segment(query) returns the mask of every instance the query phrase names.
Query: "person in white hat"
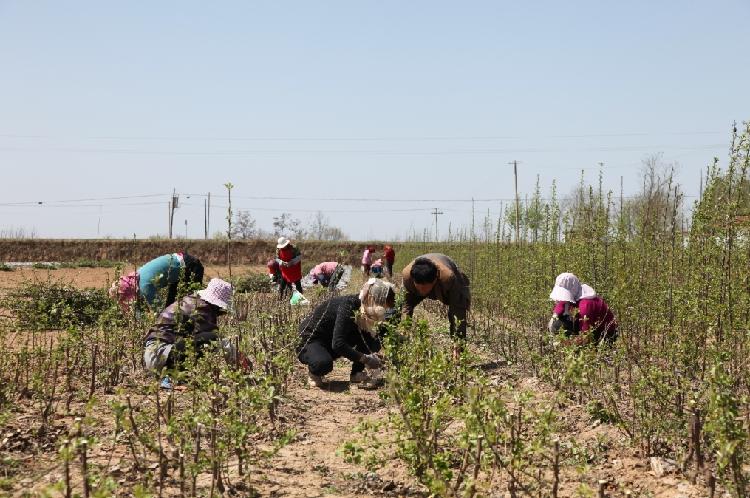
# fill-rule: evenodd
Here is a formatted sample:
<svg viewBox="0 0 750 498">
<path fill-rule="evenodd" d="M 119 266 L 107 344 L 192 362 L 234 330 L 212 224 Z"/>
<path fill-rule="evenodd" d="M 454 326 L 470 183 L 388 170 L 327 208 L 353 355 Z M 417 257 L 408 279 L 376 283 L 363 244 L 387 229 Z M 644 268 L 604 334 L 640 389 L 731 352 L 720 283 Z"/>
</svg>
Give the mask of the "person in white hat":
<svg viewBox="0 0 750 498">
<path fill-rule="evenodd" d="M 568 337 L 575 336 L 572 342 L 578 345 L 606 342 L 610 344 L 617 338 L 618 330 L 617 322 L 612 311 L 602 297 L 598 296 L 591 286 L 584 284 L 572 273 L 563 273 L 558 276 L 550 296 L 555 303 L 552 317 L 549 323 L 549 332 L 556 333 L 562 329 Z"/>
<path fill-rule="evenodd" d="M 282 276 L 279 287 L 279 298 L 283 299 L 287 289 L 291 289 L 293 285 L 301 295 L 302 287 L 301 283 L 302 277 L 301 253 L 291 242 L 288 238 L 282 236 L 277 241 L 277 250 L 276 261 L 278 262 Z"/>
<path fill-rule="evenodd" d="M 205 347 L 222 347 L 227 359 L 246 368 L 250 368 L 246 358 L 237 352 L 232 341 L 228 339 L 222 339 L 217 335 L 218 325 L 218 317 L 226 313 L 230 307 L 233 290 L 231 284 L 219 278 L 212 278 L 206 288 L 184 297 L 178 302 L 172 303 L 162 311 L 144 339 L 144 362 L 146 369 L 159 373 L 164 369 L 184 368 L 191 342 L 196 355 L 200 356 Z"/>
<path fill-rule="evenodd" d="M 308 367 L 309 384 L 322 388 L 325 384 L 324 376 L 332 371 L 334 360 L 341 357 L 349 359 L 352 363 L 350 382 L 366 382 L 370 379 L 364 368 L 376 370 L 382 367 L 382 362 L 375 353 L 381 349 L 380 334 L 383 330 L 380 326 L 391 314 L 395 305 L 395 285 L 372 277 L 364 285 L 359 295 L 346 295 L 332 298 L 318 305 L 309 316 L 302 320 L 299 327 L 300 342 L 297 348 L 298 359 Z"/>
<path fill-rule="evenodd" d="M 563 273 L 557 276 L 554 286 L 550 294 L 550 299 L 555 302 L 553 310 L 553 314 L 548 325 L 549 332 L 556 333 L 562 329 L 569 335 L 577 333 L 575 320 L 577 303 L 580 298 L 582 290 L 582 286 L 577 276 L 572 273 Z"/>
</svg>

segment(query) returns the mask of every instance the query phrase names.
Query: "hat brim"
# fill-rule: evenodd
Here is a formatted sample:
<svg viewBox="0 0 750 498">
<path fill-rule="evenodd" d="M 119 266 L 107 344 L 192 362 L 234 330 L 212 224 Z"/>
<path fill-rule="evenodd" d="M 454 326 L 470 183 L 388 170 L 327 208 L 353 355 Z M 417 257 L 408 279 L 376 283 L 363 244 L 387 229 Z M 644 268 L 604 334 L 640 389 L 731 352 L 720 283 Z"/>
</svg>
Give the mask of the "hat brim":
<svg viewBox="0 0 750 498">
<path fill-rule="evenodd" d="M 576 301 L 573 296 L 571 292 L 567 289 L 563 287 L 555 286 L 550 294 L 550 299 L 554 301 L 561 301 L 575 303 Z"/>
<path fill-rule="evenodd" d="M 283 244 L 277 244 L 277 249 L 282 249 L 287 246 L 290 245 L 291 241 L 288 241 Z"/>
<path fill-rule="evenodd" d="M 582 299 L 588 299 L 596 297 L 596 293 L 594 289 L 590 286 L 586 284 L 582 284 L 581 300 Z"/>
<path fill-rule="evenodd" d="M 207 289 L 204 289 L 197 292 L 200 298 L 209 303 L 217 306 L 225 310 L 229 309 L 229 304 L 225 302 L 220 300 L 213 295 L 206 293 Z"/>
</svg>

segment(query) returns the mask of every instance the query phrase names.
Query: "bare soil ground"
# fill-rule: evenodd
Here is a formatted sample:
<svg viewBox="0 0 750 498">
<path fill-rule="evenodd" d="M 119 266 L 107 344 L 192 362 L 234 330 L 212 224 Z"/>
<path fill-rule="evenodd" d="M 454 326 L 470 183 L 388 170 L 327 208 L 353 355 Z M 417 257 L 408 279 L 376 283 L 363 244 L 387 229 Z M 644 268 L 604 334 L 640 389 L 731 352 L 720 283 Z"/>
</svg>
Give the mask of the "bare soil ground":
<svg viewBox="0 0 750 498">
<path fill-rule="evenodd" d="M 304 368 L 300 367 L 282 407 L 281 429 L 292 429 L 290 441 L 272 456 L 251 467 L 248 478 L 241 482 L 236 473 L 229 476 L 233 496 L 278 496 L 301 497 L 334 496 L 425 496 L 425 492 L 395 455 L 396 449 L 387 421 L 393 410 L 381 400 L 378 391 L 363 390 L 348 383 L 349 362 L 339 361 L 326 389 L 308 387 Z M 645 496 L 663 498 L 696 498 L 709 495 L 700 482 L 695 486 L 674 467 L 663 474 L 654 471 L 648 458 L 631 446 L 626 436 L 612 425 L 593 423 L 584 407 L 572 401 L 565 401 L 561 408 L 561 444 L 576 443 L 581 458 L 562 463 L 561 497 L 588 496 L 583 486 L 595 492 L 602 485 L 607 496 Z M 59 402 L 49 431 L 43 438 L 34 433 L 37 422 L 33 400 L 19 402 L 5 421 L 0 420 L 0 477 L 7 479 L 0 491 L 0 496 L 36 496 L 54 483 L 61 481 L 64 470 L 57 456 L 59 439 L 69 433 L 77 415 L 83 413 L 84 400 L 72 400 L 68 409 Z M 95 442 L 91 449 L 92 462 L 100 465 L 126 489 L 131 489 L 137 475 L 131 467 L 126 444 L 114 436 L 113 418 L 107 404 L 119 394 L 109 394 L 96 400 L 100 409 L 91 424 L 95 429 Z M 51 270 L 26 269 L 0 273 L 0 291 L 31 279 L 61 278 L 83 287 L 105 287 L 115 274 L 113 269 L 83 268 Z M 510 366 L 487 363 L 486 373 L 494 383 L 503 383 L 532 393 L 536 403 L 561 403 L 551 386 Z M 378 438 L 382 444 L 373 454 L 374 462 L 349 463 L 341 451 L 347 442 L 358 441 L 364 436 L 357 430 L 364 420 L 379 423 Z M 152 403 L 148 396 L 140 394 L 143 383 L 152 382 L 140 372 L 132 372 L 124 386 L 137 403 Z M 497 489 L 485 490 L 487 496 L 507 496 L 504 483 L 498 483 Z M 207 267 L 207 276 L 227 276 L 224 267 Z M 180 496 L 180 488 L 166 486 L 166 496 Z M 262 271 L 262 267 L 242 267 L 234 271 Z M 257 443 L 261 447 L 270 443 L 261 438 Z M 210 476 L 201 476 L 199 480 L 203 485 Z"/>
</svg>

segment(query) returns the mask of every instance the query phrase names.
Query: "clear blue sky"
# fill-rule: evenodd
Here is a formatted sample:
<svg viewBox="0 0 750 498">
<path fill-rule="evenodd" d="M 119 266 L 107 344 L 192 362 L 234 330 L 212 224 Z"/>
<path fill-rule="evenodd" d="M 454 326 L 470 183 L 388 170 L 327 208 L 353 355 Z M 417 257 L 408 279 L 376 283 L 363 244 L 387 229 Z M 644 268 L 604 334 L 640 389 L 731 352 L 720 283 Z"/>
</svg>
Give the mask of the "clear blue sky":
<svg viewBox="0 0 750 498">
<path fill-rule="evenodd" d="M 750 120 L 750 68 L 747 41 L 750 7 L 748 1 L 522 2 L 476 1 L 122 2 L 0 1 L 0 168 L 4 185 L 0 211 L 0 228 L 22 227 L 48 237 L 145 236 L 166 232 L 168 194 L 176 187 L 184 204 L 176 211 L 176 232 L 203 236 L 203 199 L 186 193 L 223 194 L 223 183 L 232 181 L 235 208 L 250 209 L 262 227 L 270 228 L 272 216 L 286 210 L 306 221 L 318 208 L 354 238 L 385 238 L 430 226 L 432 207 L 442 208 L 441 228 L 469 223 L 470 203 L 414 202 L 407 199 L 512 198 L 512 159 L 520 160 L 520 192 L 531 193 L 538 174 L 545 192 L 556 178 L 562 194 L 570 192 L 584 167 L 589 181 L 596 182 L 599 162 L 605 162 L 605 185 L 617 192 L 623 174 L 626 194 L 636 192 L 641 159 L 662 151 L 665 161 L 680 163 L 680 178 L 688 194 L 697 194 L 700 170 L 715 156 L 725 159 L 732 121 Z M 394 202 L 253 199 L 264 196 L 274 197 L 402 199 Z M 226 200 L 214 196 L 212 232 L 224 226 Z M 61 203 L 52 201 L 150 194 L 158 197 Z M 499 202 L 479 202 L 476 210 L 498 212 Z M 42 205 L 6 205 L 40 201 Z"/>
</svg>

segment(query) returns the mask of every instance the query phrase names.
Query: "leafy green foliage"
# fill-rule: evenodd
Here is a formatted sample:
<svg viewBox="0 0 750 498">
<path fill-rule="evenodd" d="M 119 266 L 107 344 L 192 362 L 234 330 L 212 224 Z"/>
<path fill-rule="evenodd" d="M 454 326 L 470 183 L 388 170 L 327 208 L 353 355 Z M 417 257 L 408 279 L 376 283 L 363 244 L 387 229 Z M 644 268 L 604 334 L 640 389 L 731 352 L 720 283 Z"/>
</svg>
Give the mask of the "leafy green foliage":
<svg viewBox="0 0 750 498">
<path fill-rule="evenodd" d="M 37 329 L 50 329 L 65 328 L 69 326 L 89 326 L 96 323 L 105 315 L 113 309 L 113 303 L 104 290 L 91 288 L 82 290 L 59 281 L 47 280 L 48 281 L 29 282 L 24 285 L 9 292 L 5 302 L 21 326 Z"/>
</svg>

